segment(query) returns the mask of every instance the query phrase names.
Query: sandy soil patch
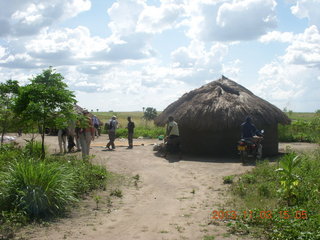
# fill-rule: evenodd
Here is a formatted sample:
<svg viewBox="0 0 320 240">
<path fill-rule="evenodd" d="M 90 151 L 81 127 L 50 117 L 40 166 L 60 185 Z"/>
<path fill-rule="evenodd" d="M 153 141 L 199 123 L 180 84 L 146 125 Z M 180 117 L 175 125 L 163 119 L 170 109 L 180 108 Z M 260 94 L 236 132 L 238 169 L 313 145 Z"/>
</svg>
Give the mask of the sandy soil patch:
<svg viewBox="0 0 320 240">
<path fill-rule="evenodd" d="M 211 223 L 211 211 L 219 210 L 228 197 L 226 193 L 228 186 L 223 184 L 223 176 L 243 173 L 249 170 L 254 166 L 242 166 L 238 158 L 216 158 L 212 157 L 200 158 L 185 156 L 179 161 L 177 156 L 170 156 L 166 159 L 157 156 L 153 150 L 153 144 L 159 140 L 135 140 L 135 147 L 131 150 L 126 149 L 126 140 L 119 140 L 115 143 L 117 147 L 115 151 L 105 151 L 104 147 L 108 137 L 104 135 L 96 139 L 92 146 L 91 153 L 95 155 L 94 162 L 105 166 L 111 171 L 125 176 L 124 184 L 120 187 L 123 194 L 122 198 L 109 197 L 109 192 L 113 189 L 109 188 L 105 191 L 93 193 L 92 196 L 99 195 L 101 198 L 98 211 L 93 197 L 89 197 L 82 202 L 78 208 L 73 210 L 69 218 L 60 219 L 46 226 L 35 225 L 23 230 L 17 234 L 17 239 L 114 239 L 144 239 L 148 240 L 159 239 L 188 239 L 193 240 L 202 239 L 206 235 L 214 235 L 216 239 L 250 239 L 246 237 L 229 235 L 224 223 L 220 222 Z M 54 153 L 58 151 L 57 137 L 46 137 L 46 142 Z M 139 174 L 139 181 L 134 181 L 132 177 Z M 23 142 L 23 138 L 19 138 L 17 142 Z M 285 148 L 284 144 L 279 148 Z"/>
</svg>

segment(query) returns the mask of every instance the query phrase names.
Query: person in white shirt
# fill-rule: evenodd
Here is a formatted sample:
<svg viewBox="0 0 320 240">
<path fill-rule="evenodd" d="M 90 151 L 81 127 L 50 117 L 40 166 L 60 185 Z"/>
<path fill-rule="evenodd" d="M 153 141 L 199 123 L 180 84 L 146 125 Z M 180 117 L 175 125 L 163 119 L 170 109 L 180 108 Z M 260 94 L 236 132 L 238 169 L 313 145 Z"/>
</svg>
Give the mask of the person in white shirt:
<svg viewBox="0 0 320 240">
<path fill-rule="evenodd" d="M 169 116 L 166 131 L 166 136 L 165 140 L 166 144 L 166 151 L 164 157 L 166 157 L 168 151 L 169 152 L 179 152 L 180 159 L 181 157 L 180 144 L 179 131 L 178 124 L 175 122 L 173 117 L 171 116 Z"/>
</svg>

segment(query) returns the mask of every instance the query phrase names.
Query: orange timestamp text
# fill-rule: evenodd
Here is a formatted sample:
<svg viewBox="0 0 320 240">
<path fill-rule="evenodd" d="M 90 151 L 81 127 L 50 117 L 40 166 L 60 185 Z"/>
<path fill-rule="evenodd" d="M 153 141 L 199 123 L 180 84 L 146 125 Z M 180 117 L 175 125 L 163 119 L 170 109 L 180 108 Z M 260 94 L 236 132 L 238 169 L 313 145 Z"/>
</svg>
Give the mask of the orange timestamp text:
<svg viewBox="0 0 320 240">
<path fill-rule="evenodd" d="M 286 210 L 282 211 L 274 211 L 270 210 L 262 211 L 256 211 L 246 210 L 242 211 L 226 210 L 214 210 L 211 215 L 211 219 L 222 220 L 235 220 L 240 218 L 247 219 L 271 219 L 275 217 L 277 217 L 281 219 L 306 219 L 308 218 L 307 213 L 307 211 L 300 210 L 291 212 Z"/>
</svg>

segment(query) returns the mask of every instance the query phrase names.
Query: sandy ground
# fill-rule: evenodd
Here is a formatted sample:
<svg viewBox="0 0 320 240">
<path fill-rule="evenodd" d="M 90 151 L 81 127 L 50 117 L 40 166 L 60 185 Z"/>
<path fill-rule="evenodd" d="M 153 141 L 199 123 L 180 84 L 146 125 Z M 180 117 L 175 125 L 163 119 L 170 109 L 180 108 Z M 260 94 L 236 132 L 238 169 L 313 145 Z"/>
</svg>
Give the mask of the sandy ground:
<svg viewBox="0 0 320 240">
<path fill-rule="evenodd" d="M 82 202 L 71 212 L 69 217 L 58 220 L 45 226 L 36 224 L 17 233 L 16 239 L 103 239 L 122 240 L 139 239 L 143 240 L 182 239 L 198 240 L 206 236 L 215 236 L 215 239 L 249 239 L 249 236 L 242 236 L 230 235 L 224 222 L 211 220 L 211 211 L 220 210 L 227 199 L 227 191 L 228 185 L 223 185 L 223 176 L 243 173 L 249 170 L 254 166 L 242 166 L 238 158 L 200 158 L 185 156 L 179 161 L 177 156 L 170 156 L 166 159 L 157 156 L 153 150 L 153 144 L 160 141 L 154 140 L 135 140 L 135 147 L 131 150 L 126 149 L 126 140 L 121 140 L 116 142 L 117 147 L 115 151 L 104 151 L 104 147 L 107 141 L 107 136 L 103 135 L 92 143 L 91 153 L 96 157 L 92 160 L 97 164 L 105 165 L 108 170 L 126 176 L 121 184 L 120 188 L 123 194 L 123 198 L 110 197 L 109 193 L 114 186 L 109 186 L 107 190 L 94 193 Z M 46 137 L 46 142 L 53 152 L 58 152 L 57 137 Z M 96 209 L 95 196 L 102 197 L 99 201 L 99 209 Z M 132 177 L 138 174 L 140 178 L 135 185 Z M 287 145 L 293 146 L 288 143 L 280 145 L 280 149 L 285 149 Z M 310 149 L 314 149 L 318 145 L 307 145 Z M 298 144 L 294 147 L 305 149 L 302 145 Z M 23 137 L 18 139 L 18 142 L 23 142 Z"/>
</svg>

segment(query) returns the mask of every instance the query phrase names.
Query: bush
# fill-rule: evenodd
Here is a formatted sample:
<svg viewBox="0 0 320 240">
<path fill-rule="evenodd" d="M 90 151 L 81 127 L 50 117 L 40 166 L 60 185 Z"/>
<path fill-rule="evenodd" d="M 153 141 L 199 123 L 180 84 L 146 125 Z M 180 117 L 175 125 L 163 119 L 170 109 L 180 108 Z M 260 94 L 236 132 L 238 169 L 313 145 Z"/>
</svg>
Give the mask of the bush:
<svg viewBox="0 0 320 240">
<path fill-rule="evenodd" d="M 12 162 L 7 170 L 1 177 L 1 189 L 0 206 L 1 210 L 10 210 L 17 209 L 25 212 L 32 218 L 44 217 L 50 215 L 56 215 L 62 213 L 72 203 L 76 201 L 75 196 L 75 183 L 74 179 L 75 175 L 66 167 L 57 163 L 51 162 L 41 161 L 30 159 L 20 159 L 22 160 Z"/>
<path fill-rule="evenodd" d="M 31 140 L 27 140 L 27 142 L 24 148 L 24 152 L 25 154 L 34 158 L 41 158 L 42 154 L 42 143 L 38 141 Z M 47 152 L 47 148 L 45 145 L 45 152 Z"/>
<path fill-rule="evenodd" d="M 239 209 L 239 212 L 251 212 L 254 217 L 238 218 L 235 224 L 230 224 L 234 231 L 255 233 L 264 232 L 266 239 L 288 240 L 286 239 L 320 239 L 320 218 L 319 214 L 320 210 L 320 151 L 314 152 L 316 153 L 299 156 L 299 162 L 295 153 L 291 153 L 284 156 L 277 165 L 266 161 L 258 165 L 248 174 L 243 175 L 239 180 L 232 185 L 231 189 L 235 199 L 233 209 Z M 260 218 L 267 212 L 271 212 L 270 218 Z M 288 202 L 288 197 L 295 200 Z"/>
</svg>

